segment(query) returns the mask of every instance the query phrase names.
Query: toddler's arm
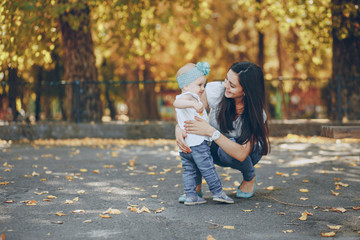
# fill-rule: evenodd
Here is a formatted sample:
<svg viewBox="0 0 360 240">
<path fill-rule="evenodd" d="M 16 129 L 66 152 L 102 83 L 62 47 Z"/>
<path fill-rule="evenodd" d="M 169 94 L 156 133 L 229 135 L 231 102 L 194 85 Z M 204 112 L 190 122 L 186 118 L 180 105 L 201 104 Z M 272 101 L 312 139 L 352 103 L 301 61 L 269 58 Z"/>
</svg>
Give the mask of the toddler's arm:
<svg viewBox="0 0 360 240">
<path fill-rule="evenodd" d="M 192 96 L 188 95 L 184 95 L 181 97 L 176 99 L 173 104 L 175 108 L 183 109 L 186 108 L 194 108 L 197 112 L 202 113 L 203 109 L 203 105 L 200 103 L 195 99 Z"/>
</svg>

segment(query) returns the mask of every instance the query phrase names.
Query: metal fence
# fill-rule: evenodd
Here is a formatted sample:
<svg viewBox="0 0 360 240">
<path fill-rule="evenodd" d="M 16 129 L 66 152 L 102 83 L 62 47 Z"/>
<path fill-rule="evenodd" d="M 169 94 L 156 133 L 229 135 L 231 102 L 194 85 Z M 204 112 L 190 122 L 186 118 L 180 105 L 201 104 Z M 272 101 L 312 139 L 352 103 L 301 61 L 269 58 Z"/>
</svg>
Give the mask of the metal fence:
<svg viewBox="0 0 360 240">
<path fill-rule="evenodd" d="M 176 81 L 172 80 L 156 81 L 151 80 L 145 81 L 118 81 L 82 82 L 77 80 L 71 83 L 63 81 L 44 81 L 37 83 L 19 82 L 18 94 L 16 102 L 19 113 L 17 120 L 31 119 L 29 121 L 40 120 L 35 116 L 37 110 L 43 116 L 39 119 L 50 120 L 61 120 L 61 103 L 63 98 L 65 98 L 64 90 L 66 86 L 71 87 L 75 101 L 74 111 L 76 115 L 76 121 L 80 122 L 81 105 L 80 100 L 80 96 L 83 92 L 84 84 L 98 84 L 101 91 L 101 96 L 105 96 L 106 92 L 110 88 L 112 92 L 110 96 L 116 103 L 124 106 L 124 100 L 115 93 L 119 92 L 125 94 L 125 84 L 156 84 L 156 89 L 161 89 L 158 93 L 158 103 L 157 107 L 160 113 L 161 118 L 167 120 L 174 119 L 175 115 L 172 109 L 172 102 L 178 92 L 176 86 Z M 343 82 L 341 76 L 336 76 L 336 84 L 330 79 L 312 79 L 290 78 L 280 77 L 265 81 L 270 114 L 271 118 L 285 118 L 289 119 L 304 118 L 327 118 L 335 112 L 340 122 L 347 109 L 343 109 L 343 99 L 342 94 Z M 3 113 L 0 117 L 2 121 L 11 121 L 11 117 L 7 116 L 4 113 L 6 106 L 6 88 L 9 82 L 1 81 L 0 85 L 3 89 L 0 101 L 2 109 L 0 109 Z M 336 90 L 336 107 L 333 106 L 330 92 Z M 353 76 L 345 81 L 352 81 L 360 79 Z M 37 94 L 41 94 L 43 99 L 36 99 Z M 126 115 L 126 111 L 117 108 L 121 113 Z M 104 97 L 99 101 L 107 101 Z M 108 105 L 103 102 L 103 106 Z"/>
</svg>

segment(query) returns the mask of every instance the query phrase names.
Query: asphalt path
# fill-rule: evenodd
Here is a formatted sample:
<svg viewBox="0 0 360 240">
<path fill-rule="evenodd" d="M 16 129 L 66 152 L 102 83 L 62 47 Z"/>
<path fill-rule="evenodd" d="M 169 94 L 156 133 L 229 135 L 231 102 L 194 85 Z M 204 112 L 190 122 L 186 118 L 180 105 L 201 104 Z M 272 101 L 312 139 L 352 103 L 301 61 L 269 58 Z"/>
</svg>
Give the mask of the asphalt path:
<svg viewBox="0 0 360 240">
<path fill-rule="evenodd" d="M 256 169 L 258 180 L 256 194 L 250 199 L 235 199 L 236 186 L 242 181 L 241 174 L 233 169 L 217 167 L 224 189 L 229 196 L 234 198 L 236 204 L 223 204 L 214 202 L 206 184 L 203 184 L 204 197 L 208 202 L 202 205 L 186 206 L 177 202 L 178 196 L 183 193 L 183 188 L 180 162 L 174 140 L 143 140 L 137 141 L 92 139 L 55 141 L 47 140 L 11 143 L 0 140 L 0 233 L 3 239 L 13 240 L 74 239 L 218 239 L 325 239 L 322 235 L 334 235 L 333 239 L 360 239 L 360 141 L 332 140 L 321 138 L 304 138 L 292 136 L 285 138 L 272 138 L 272 153 L 262 158 Z"/>
</svg>

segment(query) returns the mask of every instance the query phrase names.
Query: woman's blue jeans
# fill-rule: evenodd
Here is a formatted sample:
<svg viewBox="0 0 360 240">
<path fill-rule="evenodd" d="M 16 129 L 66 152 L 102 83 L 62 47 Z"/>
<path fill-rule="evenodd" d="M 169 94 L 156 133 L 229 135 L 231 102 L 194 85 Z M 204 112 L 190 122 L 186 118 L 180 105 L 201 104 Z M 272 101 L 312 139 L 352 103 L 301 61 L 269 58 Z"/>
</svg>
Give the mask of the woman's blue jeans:
<svg viewBox="0 0 360 240">
<path fill-rule="evenodd" d="M 197 195 L 195 190 L 197 185 L 200 185 L 202 181 L 202 176 L 204 177 L 213 195 L 216 195 L 222 192 L 222 187 L 221 182 L 215 169 L 214 163 L 213 159 L 211 155 L 210 148 L 207 141 L 203 141 L 200 145 L 190 147 L 192 151 L 191 153 L 186 153 L 180 152 L 182 164 L 183 170 L 184 168 L 183 176 L 184 190 L 187 196 Z"/>
<path fill-rule="evenodd" d="M 259 144 L 255 144 L 251 152 L 243 162 L 241 162 L 233 158 L 226 153 L 214 142 L 212 142 L 211 147 L 211 154 L 213 157 L 215 165 L 216 164 L 223 167 L 230 167 L 234 169 L 236 169 L 242 172 L 244 180 L 248 181 L 252 180 L 255 176 L 255 170 L 254 166 L 259 162 L 262 156 L 260 153 L 261 149 Z M 235 139 L 231 138 L 229 139 L 235 142 Z"/>
</svg>

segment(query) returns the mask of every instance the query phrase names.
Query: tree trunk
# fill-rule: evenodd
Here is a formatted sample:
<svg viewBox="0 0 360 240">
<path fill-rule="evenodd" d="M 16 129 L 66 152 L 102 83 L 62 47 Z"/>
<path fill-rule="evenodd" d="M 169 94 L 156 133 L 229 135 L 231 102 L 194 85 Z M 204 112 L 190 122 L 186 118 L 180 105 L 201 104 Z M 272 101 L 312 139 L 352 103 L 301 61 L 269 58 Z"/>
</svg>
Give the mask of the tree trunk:
<svg viewBox="0 0 360 240">
<path fill-rule="evenodd" d="M 146 103 L 146 110 L 147 114 L 146 115 L 147 119 L 152 120 L 159 120 L 160 118 L 159 112 L 158 112 L 156 96 L 155 87 L 156 83 L 146 83 L 144 88 L 145 92 L 145 96 L 144 103 Z M 145 62 L 145 68 L 143 71 L 143 75 L 144 81 L 154 81 L 153 77 L 150 70 L 150 64 L 147 62 Z"/>
<path fill-rule="evenodd" d="M 283 118 L 287 119 L 288 117 L 285 99 L 284 84 L 282 79 L 283 69 L 282 49 L 281 33 L 277 28 L 277 52 L 279 65 L 278 68 L 278 75 L 280 79 L 280 86 L 281 98 L 281 102 L 282 118 Z"/>
<path fill-rule="evenodd" d="M 130 120 L 144 120 L 144 111 L 141 110 L 144 108 L 144 101 L 142 101 L 141 93 L 139 88 L 139 84 L 137 83 L 127 83 L 126 86 L 126 102 L 128 109 L 128 115 Z M 129 68 L 127 74 L 127 78 L 126 80 L 131 82 L 134 81 L 138 81 L 137 76 L 134 71 Z"/>
<path fill-rule="evenodd" d="M 333 27 L 332 31 L 333 39 L 332 78 L 330 85 L 333 86 L 331 90 L 332 94 L 332 110 L 329 118 L 342 122 L 343 116 L 351 120 L 360 120 L 360 67 L 360 38 L 359 34 L 360 14 L 360 9 L 357 10 L 357 14 L 347 12 L 347 6 L 352 6 L 351 8 L 355 9 L 353 5 L 355 1 L 347 0 L 342 1 L 338 0 L 332 0 L 332 17 Z M 344 33 L 346 29 L 347 34 Z"/>
<path fill-rule="evenodd" d="M 8 96 L 9 100 L 9 106 L 12 111 L 13 121 L 16 121 L 18 117 L 19 113 L 16 106 L 16 99 L 18 95 L 18 85 L 19 87 L 17 72 L 18 74 L 18 69 L 16 68 L 8 68 L 8 74 L 9 92 Z"/>
<path fill-rule="evenodd" d="M 110 84 L 107 82 L 106 81 L 105 97 L 108 104 L 107 105 L 110 111 L 110 114 L 111 120 L 115 120 L 116 114 L 116 110 L 114 105 L 114 101 L 111 99 L 109 91 L 110 91 Z"/>
<path fill-rule="evenodd" d="M 35 67 L 37 68 L 37 79 L 35 92 L 36 96 L 35 103 L 35 119 L 37 123 L 40 119 L 41 105 L 40 106 L 41 96 L 42 88 L 43 72 L 43 68 L 40 66 Z"/>
<path fill-rule="evenodd" d="M 91 121 L 100 122 L 102 115 L 102 105 L 100 101 L 100 89 L 97 84 L 98 80 L 97 71 L 95 63 L 94 47 L 90 27 L 90 10 L 87 4 L 81 9 L 72 9 L 68 12 L 66 12 L 60 16 L 60 22 L 62 37 L 65 74 L 65 78 L 68 83 L 72 85 L 73 89 L 72 90 L 69 84 L 65 93 L 67 102 L 66 106 L 68 114 L 68 120 L 74 121 L 87 122 Z M 79 26 L 75 31 L 71 26 L 70 19 L 77 19 Z M 80 84 L 73 84 L 77 81 L 80 81 Z"/>
<path fill-rule="evenodd" d="M 258 53 L 257 62 L 260 68 L 263 69 L 264 67 L 265 56 L 264 53 L 264 34 L 262 32 L 258 31 Z M 259 18 L 260 13 L 259 11 L 256 21 L 259 22 L 260 20 L 260 16 Z M 262 0 L 257 0 L 255 1 L 259 4 L 261 4 Z"/>
</svg>

